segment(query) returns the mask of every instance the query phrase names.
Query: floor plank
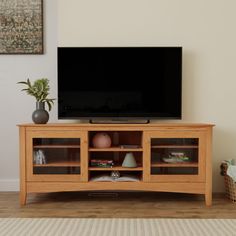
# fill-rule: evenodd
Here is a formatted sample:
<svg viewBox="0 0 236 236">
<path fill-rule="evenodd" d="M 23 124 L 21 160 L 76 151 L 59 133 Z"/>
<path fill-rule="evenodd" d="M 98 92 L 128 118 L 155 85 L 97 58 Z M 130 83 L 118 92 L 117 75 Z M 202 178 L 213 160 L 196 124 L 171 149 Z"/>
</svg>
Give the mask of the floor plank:
<svg viewBox="0 0 236 236">
<path fill-rule="evenodd" d="M 19 192 L 0 192 L 0 217 L 65 217 L 88 218 L 201 218 L 205 219 L 209 218 L 234 219 L 236 218 L 236 203 L 233 203 L 222 194 L 215 194 L 213 197 L 213 203 L 212 207 L 206 207 L 203 196 L 189 194 L 137 192 L 114 192 L 110 193 L 102 192 L 93 193 L 89 192 L 68 192 L 60 193 L 38 194 L 30 194 L 27 199 L 27 205 L 22 207 L 19 204 Z"/>
</svg>

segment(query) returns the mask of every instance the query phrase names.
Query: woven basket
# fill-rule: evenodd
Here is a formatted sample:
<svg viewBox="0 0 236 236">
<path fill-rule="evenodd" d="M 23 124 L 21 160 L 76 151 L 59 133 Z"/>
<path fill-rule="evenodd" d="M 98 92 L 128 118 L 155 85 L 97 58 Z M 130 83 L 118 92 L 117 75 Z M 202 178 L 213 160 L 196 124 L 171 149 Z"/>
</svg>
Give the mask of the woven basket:
<svg viewBox="0 0 236 236">
<path fill-rule="evenodd" d="M 227 167 L 228 167 L 226 163 L 222 163 L 221 166 L 221 173 L 224 177 L 225 187 L 227 197 L 235 203 L 236 203 L 236 184 L 233 179 L 229 176 L 228 176 L 226 172 L 227 172 Z"/>
</svg>

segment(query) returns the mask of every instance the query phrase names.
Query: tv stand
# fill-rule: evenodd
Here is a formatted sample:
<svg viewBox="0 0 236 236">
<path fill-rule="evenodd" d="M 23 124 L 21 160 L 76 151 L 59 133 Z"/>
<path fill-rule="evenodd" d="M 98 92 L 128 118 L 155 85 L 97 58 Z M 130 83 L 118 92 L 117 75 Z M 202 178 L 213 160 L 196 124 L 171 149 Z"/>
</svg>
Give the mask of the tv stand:
<svg viewBox="0 0 236 236">
<path fill-rule="evenodd" d="M 206 205 L 210 206 L 212 202 L 212 170 L 211 155 L 212 129 L 213 125 L 209 124 L 154 123 L 144 124 L 64 124 L 60 123 L 54 124 L 48 124 L 43 125 L 29 124 L 19 125 L 20 137 L 20 201 L 21 205 L 26 204 L 26 196 L 31 193 L 70 191 L 98 191 L 102 190 L 106 191 L 125 190 L 174 192 L 198 194 L 204 195 Z M 93 146 L 93 137 L 100 132 L 106 132 L 110 137 L 113 143 L 108 147 L 98 148 Z M 125 167 L 122 165 L 127 153 L 131 153 L 137 163 L 137 167 Z M 113 170 L 120 174 L 119 178 L 112 178 Z"/>
<path fill-rule="evenodd" d="M 140 119 L 136 120 L 124 119 L 104 119 L 106 120 L 98 119 L 94 119 L 89 120 L 89 123 L 94 124 L 146 124 L 150 123 L 150 120 L 148 119 Z"/>
</svg>

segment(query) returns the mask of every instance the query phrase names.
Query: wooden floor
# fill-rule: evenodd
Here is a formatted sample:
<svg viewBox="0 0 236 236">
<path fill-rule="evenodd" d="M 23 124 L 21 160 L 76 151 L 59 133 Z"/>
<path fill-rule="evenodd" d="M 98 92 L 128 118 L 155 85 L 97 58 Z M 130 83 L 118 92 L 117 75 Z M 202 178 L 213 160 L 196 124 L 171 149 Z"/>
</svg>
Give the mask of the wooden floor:
<svg viewBox="0 0 236 236">
<path fill-rule="evenodd" d="M 236 219 L 236 204 L 227 199 L 221 194 L 213 195 L 213 203 L 212 207 L 206 207 L 202 196 L 187 194 L 163 193 L 134 192 L 130 193 L 125 192 L 115 193 L 117 192 L 108 193 L 96 192 L 98 193 L 80 192 L 76 192 L 41 194 L 32 194 L 27 197 L 27 205 L 22 207 L 19 204 L 19 194 L 16 192 L 0 192 L 0 217 L 65 217 L 88 218 L 205 218 L 221 218 Z"/>
</svg>

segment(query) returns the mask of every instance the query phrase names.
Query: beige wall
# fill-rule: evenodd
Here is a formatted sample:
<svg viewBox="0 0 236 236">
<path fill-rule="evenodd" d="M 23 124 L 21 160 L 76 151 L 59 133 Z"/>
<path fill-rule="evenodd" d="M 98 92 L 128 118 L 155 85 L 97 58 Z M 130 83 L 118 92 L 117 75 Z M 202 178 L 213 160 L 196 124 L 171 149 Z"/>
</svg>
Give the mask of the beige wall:
<svg viewBox="0 0 236 236">
<path fill-rule="evenodd" d="M 20 93 L 20 86 L 15 82 L 29 78 L 34 79 L 42 77 L 49 77 L 52 90 L 52 96 L 57 98 L 56 51 L 58 30 L 59 46 L 109 46 L 113 45 L 122 46 L 143 45 L 166 46 L 173 45 L 183 46 L 184 50 L 183 73 L 183 120 L 193 122 L 206 122 L 215 123 L 213 160 L 214 170 L 213 176 L 214 186 L 214 191 L 223 191 L 223 180 L 219 173 L 219 166 L 222 159 L 236 157 L 235 151 L 236 147 L 236 95 L 235 91 L 236 85 L 236 32 L 235 28 L 236 16 L 235 12 L 236 6 L 236 1 L 232 0 L 223 1 L 217 0 L 131 0 L 44 0 L 44 7 L 45 23 L 45 45 L 46 51 L 44 55 L 0 55 L 0 97 L 1 101 L 0 132 L 0 190 L 18 190 L 18 131 L 15 124 L 25 122 L 31 122 L 31 115 L 35 105 L 33 98 Z M 57 107 L 55 106 L 50 114 L 50 121 L 57 121 Z"/>
<path fill-rule="evenodd" d="M 19 172 L 18 131 L 16 124 L 28 122 L 32 122 L 31 117 L 32 112 L 35 108 L 35 102 L 34 98 L 27 95 L 20 91 L 22 86 L 15 84 L 19 81 L 29 78 L 33 80 L 43 77 L 46 77 L 50 79 L 51 91 L 52 96 L 56 98 L 57 84 L 56 66 L 57 32 L 57 0 L 44 1 L 44 29 L 45 55 L 0 55 L 0 99 L 1 103 L 0 110 L 0 191 L 19 190 L 18 180 Z M 56 121 L 56 105 L 50 115 L 50 121 Z"/>
</svg>

